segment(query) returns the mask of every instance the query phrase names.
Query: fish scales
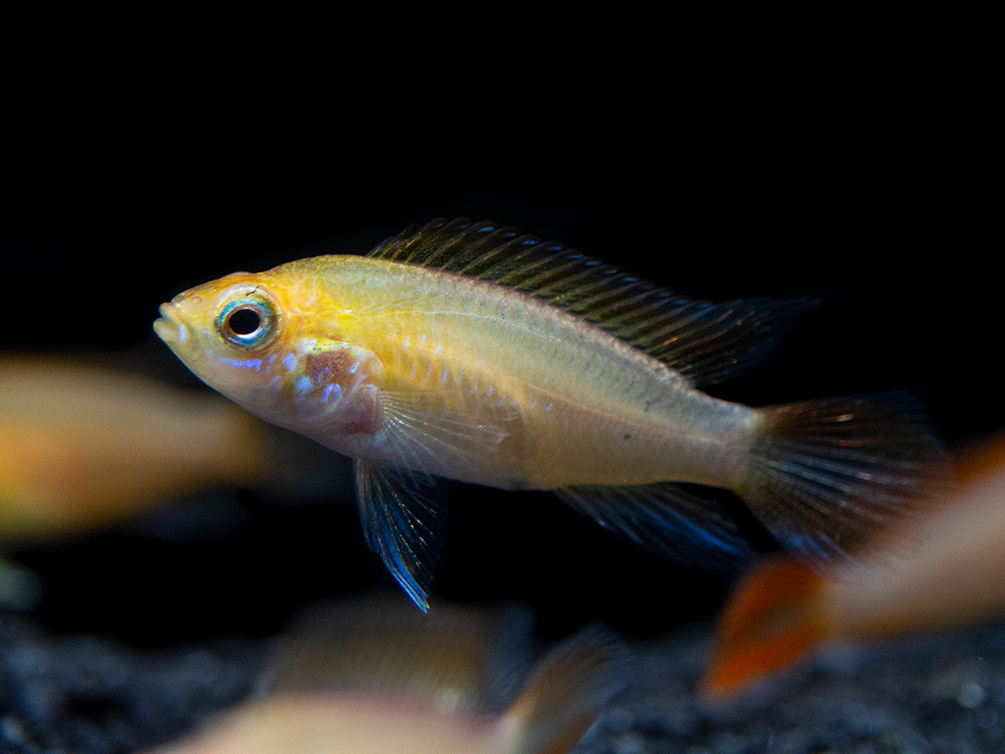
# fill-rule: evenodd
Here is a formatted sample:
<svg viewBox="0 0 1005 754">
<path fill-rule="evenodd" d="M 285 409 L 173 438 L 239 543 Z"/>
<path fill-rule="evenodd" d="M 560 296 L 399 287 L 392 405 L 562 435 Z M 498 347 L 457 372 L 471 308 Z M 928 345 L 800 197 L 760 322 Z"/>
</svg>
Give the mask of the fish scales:
<svg viewBox="0 0 1005 754">
<path fill-rule="evenodd" d="M 327 256 L 295 261 L 262 273 L 238 273 L 193 288 L 163 306 L 155 330 L 196 375 L 255 415 L 305 435 L 354 459 L 360 509 L 367 541 L 418 605 L 425 608 L 443 517 L 429 482 L 439 476 L 506 489 L 547 489 L 600 523 L 681 560 L 734 564 L 752 553 L 735 520 L 713 497 L 697 495 L 680 482 L 734 491 L 786 549 L 815 564 L 855 557 L 883 528 L 917 506 L 947 476 L 943 452 L 917 403 L 902 394 L 823 400 L 756 408 L 716 399 L 695 387 L 731 378 L 779 338 L 787 320 L 810 305 L 805 301 L 692 302 L 577 252 L 490 224 L 459 219 L 412 227 L 363 256 Z"/>
<path fill-rule="evenodd" d="M 574 484 L 643 484 L 669 479 L 728 487 L 742 456 L 754 413 L 746 407 L 713 399 L 689 386 L 668 367 L 581 318 L 522 293 L 450 273 L 362 257 L 326 258 L 338 271 L 315 276 L 320 299 L 333 298 L 327 289 L 352 279 L 351 294 L 340 303 L 353 312 L 351 325 L 340 321 L 341 332 L 377 356 L 384 367 L 375 384 L 385 390 L 436 391 L 447 408 L 472 410 L 474 416 L 502 415 L 506 436 L 486 468 L 472 469 L 461 477 L 455 470 L 467 466 L 458 459 L 442 458 L 443 468 L 430 472 L 508 488 L 549 489 Z M 455 373 L 461 385 L 441 385 L 431 371 Z M 294 264 L 284 273 L 300 278 Z M 388 307 L 386 302 L 403 300 L 405 304 Z"/>
</svg>

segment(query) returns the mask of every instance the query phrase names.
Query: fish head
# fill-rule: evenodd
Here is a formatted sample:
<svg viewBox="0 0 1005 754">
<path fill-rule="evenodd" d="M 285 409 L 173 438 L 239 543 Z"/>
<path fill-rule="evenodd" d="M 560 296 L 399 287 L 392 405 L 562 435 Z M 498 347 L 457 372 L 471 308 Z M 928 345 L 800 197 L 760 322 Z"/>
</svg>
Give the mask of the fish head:
<svg viewBox="0 0 1005 754">
<path fill-rule="evenodd" d="M 183 292 L 160 307 L 161 317 L 154 322 L 154 331 L 198 378 L 253 414 L 269 422 L 310 435 L 312 426 L 328 422 L 344 408 L 350 395 L 358 392 L 381 366 L 374 355 L 341 339 L 350 314 L 303 270 L 289 270 L 287 265 L 262 273 L 235 273 Z"/>
</svg>

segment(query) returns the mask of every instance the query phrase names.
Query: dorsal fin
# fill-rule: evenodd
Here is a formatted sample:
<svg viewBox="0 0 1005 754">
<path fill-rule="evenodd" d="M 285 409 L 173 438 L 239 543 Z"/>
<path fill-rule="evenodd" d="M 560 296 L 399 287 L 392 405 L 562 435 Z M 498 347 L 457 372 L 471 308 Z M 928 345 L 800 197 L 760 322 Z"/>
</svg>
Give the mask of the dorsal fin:
<svg viewBox="0 0 1005 754">
<path fill-rule="evenodd" d="M 708 385 L 727 379 L 750 366 L 781 335 L 785 321 L 813 304 L 807 300 L 782 301 L 755 299 L 716 303 L 683 299 L 667 290 L 579 252 L 488 221 L 473 223 L 465 217 L 450 221 L 440 218 L 421 226 L 412 226 L 373 249 L 368 256 L 388 261 L 412 264 L 467 276 L 511 287 L 577 314 L 678 371 L 693 383 Z"/>
</svg>

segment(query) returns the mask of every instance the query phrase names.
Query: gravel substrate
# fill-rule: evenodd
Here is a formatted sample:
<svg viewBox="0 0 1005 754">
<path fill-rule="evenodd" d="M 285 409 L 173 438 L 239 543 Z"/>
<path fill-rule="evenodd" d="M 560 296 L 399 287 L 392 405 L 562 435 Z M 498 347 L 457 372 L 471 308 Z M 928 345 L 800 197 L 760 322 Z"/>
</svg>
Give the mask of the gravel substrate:
<svg viewBox="0 0 1005 754">
<path fill-rule="evenodd" d="M 709 643 L 709 630 L 705 627 L 676 632 L 657 642 L 635 648 L 641 659 L 636 681 L 614 703 L 590 738 L 575 750 L 584 754 L 660 754 L 672 752 L 735 754 L 774 752 L 781 754 L 816 754 L 844 752 L 859 754 L 915 754 L 1005 752 L 1005 627 L 981 628 L 949 635 L 917 637 L 867 648 L 832 647 L 799 668 L 726 704 L 710 704 L 696 698 L 694 690 Z"/>
<path fill-rule="evenodd" d="M 752 752 L 882 754 L 964 754 L 1005 751 L 1005 626 L 984 627 L 946 635 L 916 637 L 867 648 L 831 647 L 807 664 L 728 703 L 715 705 L 698 699 L 694 690 L 710 643 L 711 627 L 704 623 L 675 630 L 657 640 L 627 640 L 638 659 L 633 679 L 574 751 L 580 754 L 747 754 Z M 177 736 L 202 722 L 214 711 L 251 694 L 271 648 L 272 640 L 220 640 L 172 649 L 138 650 L 113 640 L 81 635 L 54 636 L 21 616 L 0 613 L 0 751 L 22 754 L 107 754 L 138 751 Z"/>
</svg>

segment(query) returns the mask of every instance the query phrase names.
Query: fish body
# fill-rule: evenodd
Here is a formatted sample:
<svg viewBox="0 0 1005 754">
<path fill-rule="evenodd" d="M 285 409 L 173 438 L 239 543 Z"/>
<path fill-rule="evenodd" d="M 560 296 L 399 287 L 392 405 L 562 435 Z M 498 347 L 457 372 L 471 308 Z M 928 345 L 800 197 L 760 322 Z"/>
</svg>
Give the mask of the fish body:
<svg viewBox="0 0 1005 754">
<path fill-rule="evenodd" d="M 544 658 L 514 698 L 501 711 L 491 709 L 493 675 L 513 676 L 518 646 L 500 630 L 504 622 L 476 612 L 447 607 L 437 610 L 437 621 L 416 620 L 401 615 L 402 604 L 375 603 L 338 609 L 311 624 L 310 631 L 287 639 L 273 670 L 271 687 L 264 696 L 231 711 L 191 738 L 157 750 L 157 754 L 373 754 L 441 754 L 448 751 L 469 754 L 561 754 L 570 750 L 592 724 L 601 708 L 623 684 L 627 659 L 617 642 L 597 631 L 587 631 L 559 646 Z"/>
<path fill-rule="evenodd" d="M 97 530 L 143 510 L 186 494 L 224 484 L 246 483 L 261 479 L 270 466 L 261 424 L 216 397 L 179 390 L 151 379 L 67 360 L 8 357 L 0 360 L 0 541 L 11 546 L 47 542 Z"/>
<path fill-rule="evenodd" d="M 272 349 L 243 358 L 182 358 L 211 384 L 225 386 L 226 392 L 263 419 L 308 434 L 339 453 L 380 462 L 410 461 L 384 418 L 390 411 L 421 418 L 437 448 L 414 465 L 430 474 L 507 489 L 552 489 L 576 484 L 635 485 L 672 479 L 730 488 L 749 446 L 754 410 L 701 394 L 663 363 L 557 307 L 505 287 L 440 271 L 365 257 L 341 256 L 302 260 L 257 275 L 233 274 L 195 295 L 200 298 L 233 296 L 235 291 L 269 291 L 288 329 Z M 185 299 L 165 307 L 165 319 L 189 330 Z M 180 344 L 180 330 L 157 329 L 172 344 Z"/>
<path fill-rule="evenodd" d="M 513 739 L 518 732 L 499 720 L 445 714 L 430 706 L 348 696 L 297 696 L 249 705 L 230 716 L 201 738 L 163 750 L 162 754 L 345 754 L 442 754 L 446 752 L 463 752 L 467 754 L 508 754 L 519 751 Z"/>
<path fill-rule="evenodd" d="M 454 719 L 431 708 L 333 695 L 329 697 L 296 697 L 249 705 L 200 739 L 164 750 L 164 754 L 311 754 L 396 754 L 403 752 L 415 754 L 441 754 L 445 752 L 464 752 L 468 754 L 504 754 L 515 751 L 513 745 L 497 732 L 502 726 L 473 719 Z"/>
<path fill-rule="evenodd" d="M 264 420 L 295 430 L 355 459 L 357 486 L 367 539 L 416 602 L 424 606 L 439 513 L 423 486 L 436 475 L 506 489 L 554 489 L 567 503 L 636 540 L 673 552 L 693 545 L 739 558 L 747 546 L 717 505 L 674 486 L 682 481 L 736 491 L 785 544 L 825 559 L 851 551 L 923 489 L 922 461 L 939 452 L 912 408 L 858 400 L 757 409 L 713 398 L 694 386 L 725 379 L 779 331 L 779 324 L 806 302 L 733 302 L 721 305 L 687 301 L 581 254 L 489 223 L 457 221 L 410 229 L 364 256 L 327 256 L 295 261 L 266 272 L 234 274 L 185 292 L 161 308 L 156 332 L 200 378 Z"/>
<path fill-rule="evenodd" d="M 1005 469 L 1005 435 L 958 455 L 959 485 L 919 527 L 904 524 L 888 533 L 890 552 L 902 551 L 864 569 L 860 564 L 843 564 L 829 573 L 829 580 L 789 558 L 774 558 L 757 565 L 740 581 L 719 619 L 716 646 L 703 686 L 711 695 L 735 693 L 757 679 L 797 662 L 822 645 L 834 642 L 870 642 L 921 631 L 936 631 L 999 618 L 1005 614 Z M 907 548 L 897 546 L 898 539 L 916 543 Z"/>
</svg>

